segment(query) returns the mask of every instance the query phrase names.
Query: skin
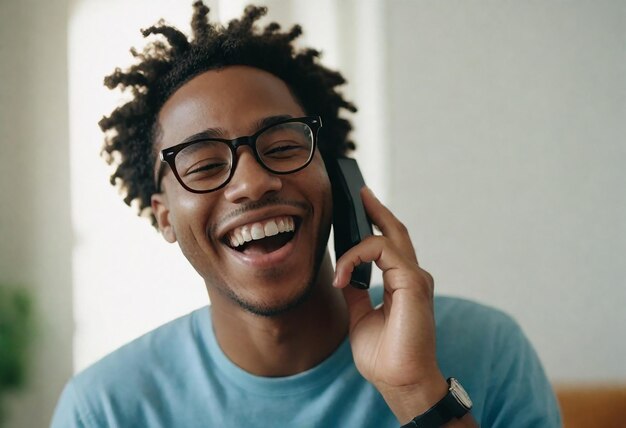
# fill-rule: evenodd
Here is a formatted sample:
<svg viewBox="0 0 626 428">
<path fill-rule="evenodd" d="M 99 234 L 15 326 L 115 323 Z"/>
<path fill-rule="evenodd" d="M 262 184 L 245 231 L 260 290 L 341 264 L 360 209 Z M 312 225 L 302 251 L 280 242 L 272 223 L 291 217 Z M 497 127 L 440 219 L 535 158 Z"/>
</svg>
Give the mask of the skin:
<svg viewBox="0 0 626 428">
<path fill-rule="evenodd" d="M 211 302 L 213 323 L 218 343 L 232 361 L 250 373 L 262 376 L 285 376 L 299 373 L 320 363 L 334 351 L 349 333 L 356 365 L 361 374 L 379 390 L 400 422 L 405 423 L 430 407 L 446 394 L 447 384 L 436 363 L 432 277 L 419 266 L 406 228 L 366 188 L 362 192 L 365 209 L 382 234 L 368 238 L 342 256 L 334 273 L 326 248 L 332 213 L 330 182 L 319 152 L 308 167 L 293 174 L 275 175 L 262 168 L 247 147 L 238 148 L 238 164 L 232 179 L 225 187 L 212 193 L 194 194 L 183 189 L 168 168 L 162 183 L 163 192 L 152 196 L 152 207 L 164 238 L 169 242 L 177 242 L 184 254 L 205 281 Z M 220 128 L 225 139 L 254 134 L 261 119 L 277 115 L 306 116 L 304 111 L 283 81 L 264 71 L 244 66 L 232 66 L 202 73 L 181 86 L 166 102 L 159 114 L 161 137 L 156 143 L 156 151 L 175 145 L 192 135 L 210 128 Z M 235 226 L 276 216 L 290 215 L 298 217 L 299 227 L 287 251 L 281 251 L 278 258 L 242 258 L 221 242 L 222 235 Z M 353 267 L 362 261 L 373 261 L 383 272 L 385 290 L 383 307 L 372 309 L 367 292 L 347 287 Z M 477 426 L 469 414 L 445 426 Z M 270 316 L 255 313 L 256 309 L 277 314 Z"/>
</svg>

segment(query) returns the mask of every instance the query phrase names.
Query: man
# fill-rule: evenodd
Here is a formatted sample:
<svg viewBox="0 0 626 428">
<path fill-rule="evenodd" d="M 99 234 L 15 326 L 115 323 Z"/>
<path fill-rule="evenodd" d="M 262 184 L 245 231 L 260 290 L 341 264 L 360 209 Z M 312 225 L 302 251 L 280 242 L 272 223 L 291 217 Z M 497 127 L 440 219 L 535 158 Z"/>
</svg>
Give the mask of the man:
<svg viewBox="0 0 626 428">
<path fill-rule="evenodd" d="M 326 248 L 333 210 L 330 183 L 324 161 L 346 154 L 354 145 L 347 140 L 351 125 L 338 113 L 357 110 L 334 89 L 344 82 L 342 76 L 319 65 L 316 50 L 295 51 L 291 43 L 301 34 L 298 26 L 283 34 L 275 23 L 258 32 L 253 23 L 266 12 L 263 8 L 247 7 L 243 17 L 224 28 L 208 24 L 206 6 L 197 1 L 192 21 L 193 39 L 164 24 L 146 29 L 143 35 L 162 34 L 168 43 L 154 42 L 137 55 L 138 63 L 126 71 L 117 70 L 104 81 L 110 87 L 130 88 L 134 98 L 99 123 L 107 135 L 104 152 L 119 161 L 110 181 L 123 183 L 127 204 L 136 199 L 169 243 L 177 242 L 185 256 L 205 281 L 211 304 L 155 330 L 114 352 L 71 380 L 62 395 L 52 426 L 231 427 L 388 427 L 407 426 L 492 427 L 559 426 L 560 420 L 555 400 L 536 355 L 514 322 L 498 311 L 457 299 L 433 297 L 433 278 L 420 267 L 406 229 L 367 188 L 361 194 L 367 213 L 382 235 L 369 237 L 341 256 L 334 271 Z M 349 286 L 351 272 L 357 264 L 372 261 L 383 271 L 384 286 L 368 292 Z"/>
</svg>

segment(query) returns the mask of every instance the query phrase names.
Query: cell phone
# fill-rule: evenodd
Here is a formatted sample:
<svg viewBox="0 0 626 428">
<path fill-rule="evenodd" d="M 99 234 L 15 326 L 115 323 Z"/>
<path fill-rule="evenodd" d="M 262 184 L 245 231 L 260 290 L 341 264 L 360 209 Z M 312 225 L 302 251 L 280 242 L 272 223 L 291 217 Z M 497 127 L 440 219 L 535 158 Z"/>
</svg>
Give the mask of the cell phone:
<svg viewBox="0 0 626 428">
<path fill-rule="evenodd" d="M 373 233 L 371 223 L 366 214 L 360 195 L 360 190 L 365 184 L 357 162 L 350 158 L 334 158 L 326 162 L 327 169 L 331 182 L 333 202 L 333 217 L 334 243 L 337 260 L 348 250 L 365 238 Z M 371 262 L 369 263 L 362 263 L 353 270 L 350 283 L 356 288 L 363 289 L 369 288 L 371 276 Z"/>
</svg>

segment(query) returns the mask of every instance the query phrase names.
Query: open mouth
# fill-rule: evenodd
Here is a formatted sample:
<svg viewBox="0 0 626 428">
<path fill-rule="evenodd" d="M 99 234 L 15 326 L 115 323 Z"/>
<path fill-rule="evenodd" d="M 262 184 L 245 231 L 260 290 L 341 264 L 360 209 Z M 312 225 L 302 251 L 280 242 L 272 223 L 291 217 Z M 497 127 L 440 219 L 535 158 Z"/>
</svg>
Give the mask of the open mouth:
<svg viewBox="0 0 626 428">
<path fill-rule="evenodd" d="M 295 235 L 297 227 L 298 220 L 291 216 L 280 216 L 259 222 L 255 222 L 238 227 L 229 232 L 224 236 L 223 241 L 226 245 L 236 251 L 250 255 L 271 253 L 281 248 L 291 241 Z"/>
</svg>

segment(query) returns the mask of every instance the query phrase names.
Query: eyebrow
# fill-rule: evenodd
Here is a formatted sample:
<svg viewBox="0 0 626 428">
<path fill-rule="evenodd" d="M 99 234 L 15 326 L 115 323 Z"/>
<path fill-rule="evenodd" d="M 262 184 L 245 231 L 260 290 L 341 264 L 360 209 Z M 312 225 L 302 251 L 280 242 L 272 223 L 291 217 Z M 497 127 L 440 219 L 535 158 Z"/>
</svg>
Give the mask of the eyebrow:
<svg viewBox="0 0 626 428">
<path fill-rule="evenodd" d="M 192 135 L 184 139 L 181 144 L 196 140 L 211 139 L 223 138 L 226 134 L 225 129 L 218 127 L 211 128 L 208 128 L 198 133 Z M 270 126 L 285 120 L 293 118 L 291 115 L 275 115 L 263 118 L 257 121 L 254 125 L 255 132 L 266 127 Z"/>
</svg>

